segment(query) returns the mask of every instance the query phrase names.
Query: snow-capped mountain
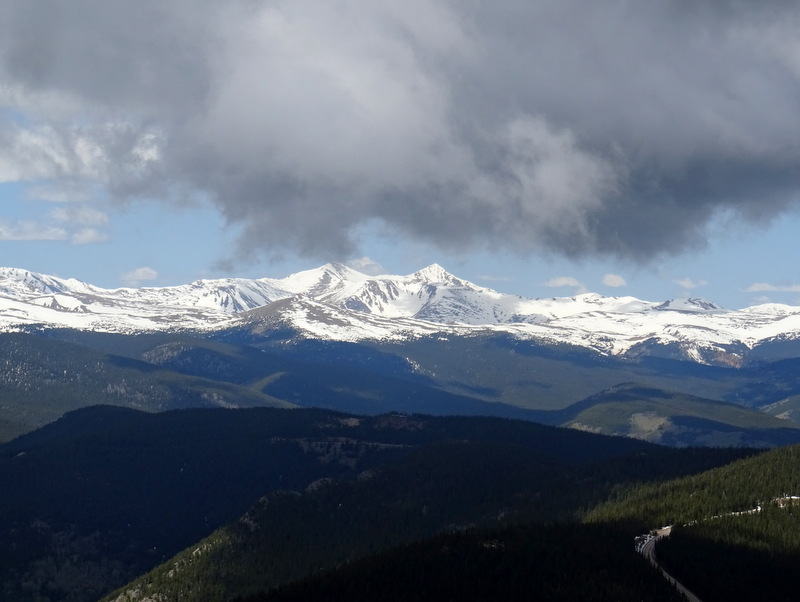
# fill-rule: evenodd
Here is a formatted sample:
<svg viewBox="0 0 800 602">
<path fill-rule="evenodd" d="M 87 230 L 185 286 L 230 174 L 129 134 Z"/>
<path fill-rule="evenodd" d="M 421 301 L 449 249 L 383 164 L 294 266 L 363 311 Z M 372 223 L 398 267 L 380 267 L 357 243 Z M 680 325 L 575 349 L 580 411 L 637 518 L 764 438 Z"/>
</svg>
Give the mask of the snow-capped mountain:
<svg viewBox="0 0 800 602">
<path fill-rule="evenodd" d="M 501 293 L 458 278 L 435 264 L 407 276 L 368 276 L 340 264 L 328 264 L 282 278 L 202 280 L 176 287 L 103 289 L 74 279 L 63 279 L 12 268 L 0 269 L 0 330 L 17 330 L 25 326 L 72 328 L 107 332 L 178 331 L 210 332 L 242 328 L 256 334 L 279 328 L 291 330 L 301 337 L 351 341 L 370 340 L 402 340 L 438 334 L 444 336 L 474 336 L 499 332 L 544 344 L 565 344 L 588 348 L 607 355 L 654 354 L 670 348 L 672 355 L 707 363 L 738 364 L 744 352 L 768 341 L 800 339 L 800 308 L 773 304 L 729 311 L 703 299 L 681 299 L 657 303 L 629 297 L 607 297 L 590 293 L 572 297 L 532 299 Z"/>
</svg>

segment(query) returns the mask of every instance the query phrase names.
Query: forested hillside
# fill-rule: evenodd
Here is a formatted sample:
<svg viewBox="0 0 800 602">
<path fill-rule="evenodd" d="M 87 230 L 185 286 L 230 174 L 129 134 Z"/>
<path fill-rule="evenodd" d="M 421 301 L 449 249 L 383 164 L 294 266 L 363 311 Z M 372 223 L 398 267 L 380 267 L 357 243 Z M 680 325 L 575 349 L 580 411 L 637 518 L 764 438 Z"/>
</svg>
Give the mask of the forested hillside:
<svg viewBox="0 0 800 602">
<path fill-rule="evenodd" d="M 152 414 L 122 408 L 94 407 L 70 413 L 59 420 L 0 447 L 0 480 L 13 486 L 0 489 L 0 589 L 4 599 L 93 600 L 186 549 L 192 559 L 230 558 L 244 573 L 246 588 L 235 585 L 232 595 L 282 583 L 347 559 L 458 527 L 571 519 L 616 489 L 644 480 L 690 474 L 750 453 L 744 450 L 668 449 L 627 438 L 615 438 L 499 418 L 391 414 L 367 417 L 320 410 L 245 409 L 241 410 L 184 410 Z M 194 555 L 199 539 L 221 535 L 238 544 L 225 551 L 214 547 Z M 224 577 L 210 570 L 204 579 L 190 579 L 227 586 Z M 264 553 L 275 570 L 264 571 Z M 253 574 L 271 581 L 252 582 Z"/>
<path fill-rule="evenodd" d="M 670 536 L 656 543 L 656 555 L 665 568 L 705 602 L 765 599 L 780 601 L 796 601 L 800 583 L 796 569 L 800 560 L 800 463 L 800 446 L 790 446 L 777 449 L 693 476 L 661 484 L 644 485 L 614 501 L 602 505 L 588 515 L 590 521 L 596 523 L 618 522 L 631 532 L 668 524 L 673 525 Z"/>
<path fill-rule="evenodd" d="M 772 600 L 793 600 L 798 582 L 791 568 L 800 560 L 796 509 L 786 502 L 769 504 L 800 488 L 799 447 L 787 447 L 757 454 L 711 449 L 640 451 L 601 462 L 576 463 L 569 467 L 539 461 L 522 453 L 517 444 L 467 445 L 455 442 L 417 450 L 398 463 L 371 471 L 354 481 L 322 482 L 304 492 L 266 497 L 243 516 L 107 599 L 122 602 L 159 594 L 175 600 L 225 600 L 237 594 L 250 602 L 291 600 L 406 599 L 423 590 L 442 598 L 529 600 L 532 594 L 555 600 L 680 600 L 667 581 L 634 550 L 634 536 L 659 525 L 674 524 L 673 536 L 658 544 L 658 556 L 669 570 L 704 600 L 754 599 L 767 592 Z M 430 538 L 437 516 L 448 516 L 449 522 L 439 522 L 440 534 Z M 460 507 L 466 514 L 449 514 Z"/>
<path fill-rule="evenodd" d="M 400 430 L 409 441 L 427 439 L 432 431 L 438 431 L 437 440 L 413 447 L 399 460 L 359 474 L 357 478 L 318 482 L 303 491 L 266 495 L 239 520 L 229 524 L 106 599 L 111 600 L 138 600 L 157 595 L 176 600 L 222 601 L 234 596 L 266 590 L 330 567 L 436 534 L 476 529 L 519 528 L 556 522 L 574 525 L 584 511 L 620 488 L 628 490 L 643 482 L 695 473 L 753 452 L 733 449 L 668 449 L 619 438 L 598 437 L 579 432 L 494 419 L 480 419 L 385 416 L 374 420 Z M 632 553 L 632 539 L 625 535 L 625 549 L 634 563 L 641 560 Z M 557 552 L 568 558 L 568 550 Z"/>
<path fill-rule="evenodd" d="M 353 600 L 400 602 L 422 598 L 438 600 L 467 600 L 484 602 L 546 600 L 556 602 L 593 601 L 638 602 L 678 602 L 683 599 L 661 575 L 633 550 L 624 534 L 606 526 L 590 526 L 570 523 L 549 525 L 537 524 L 504 529 L 471 530 L 443 535 L 346 564 L 329 572 L 296 582 L 267 593 L 240 598 L 236 602 L 347 602 Z"/>
<path fill-rule="evenodd" d="M 20 434 L 54 421 L 69 411 L 92 405 L 105 404 L 153 412 L 184 408 L 245 407 L 289 407 L 293 405 L 246 386 L 199 376 L 185 374 L 144 361 L 94 350 L 83 345 L 20 333 L 0 333 L 0 442 L 7 441 Z"/>
<path fill-rule="evenodd" d="M 752 509 L 761 503 L 788 495 L 800 495 L 800 446 L 787 446 L 765 452 L 750 458 L 743 459 L 710 471 L 681 479 L 641 486 L 632 492 L 627 492 L 618 499 L 601 505 L 587 515 L 590 521 L 634 521 L 639 529 L 645 529 L 668 524 L 684 524 L 729 512 L 734 512 Z"/>
<path fill-rule="evenodd" d="M 666 448 L 633 439 L 605 436 L 500 418 L 391 414 L 364 416 L 309 409 L 183 410 L 152 414 L 117 407 L 93 407 L 70 413 L 57 421 L 0 447 L 0 480 L 15 485 L 0 490 L 0 591 L 8 600 L 94 600 L 142 575 L 106 599 L 139 601 L 158 594 L 175 600 L 213 602 L 280 589 L 288 597 L 326 591 L 325 579 L 348 583 L 363 569 L 413 587 L 406 571 L 412 571 L 419 553 L 445 572 L 433 579 L 426 571 L 417 586 L 464 593 L 460 580 L 447 578 L 446 566 L 469 566 L 490 581 L 515 570 L 526 577 L 508 581 L 504 594 L 536 589 L 555 599 L 567 599 L 600 575 L 610 585 L 598 599 L 671 596 L 633 549 L 633 536 L 665 523 L 678 525 L 663 554 L 671 569 L 689 581 L 707 579 L 685 571 L 686 547 L 723 553 L 745 589 L 745 571 L 734 567 L 744 564 L 786 566 L 797 560 L 792 509 L 777 509 L 736 523 L 712 517 L 744 511 L 800 491 L 800 447 L 792 446 L 764 452 L 733 448 Z M 540 557 L 540 572 L 521 570 L 533 556 Z M 571 580 L 560 573 L 572 557 Z M 540 538 L 525 548 L 524 532 Z M 791 589 L 792 580 L 774 584 Z M 301 591 L 288 584 L 303 580 Z M 345 567 L 324 577 L 321 571 Z"/>
</svg>

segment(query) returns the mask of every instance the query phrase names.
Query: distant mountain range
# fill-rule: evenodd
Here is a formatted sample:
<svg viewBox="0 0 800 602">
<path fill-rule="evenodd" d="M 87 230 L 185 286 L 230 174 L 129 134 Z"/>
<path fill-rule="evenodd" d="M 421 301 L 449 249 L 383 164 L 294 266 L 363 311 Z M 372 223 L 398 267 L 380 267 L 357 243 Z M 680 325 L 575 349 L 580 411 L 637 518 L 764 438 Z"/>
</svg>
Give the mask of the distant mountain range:
<svg viewBox="0 0 800 602">
<path fill-rule="evenodd" d="M 495 415 L 675 445 L 775 446 L 800 441 L 800 308 L 766 305 L 731 312 L 703 299 L 672 300 L 660 303 L 591 294 L 562 298 L 528 299 L 477 286 L 433 265 L 407 276 L 369 276 L 334 263 L 279 279 L 230 279 L 201 281 L 177 287 L 106 290 L 81 282 L 14 269 L 0 269 L 0 419 L 0 442 L 57 419 L 67 411 L 99 403 L 150 411 L 195 407 L 319 407 L 369 415 L 394 411 L 443 415 Z"/>
<path fill-rule="evenodd" d="M 0 331 L 8 332 L 36 328 L 66 328 L 86 331 L 130 334 L 153 332 L 207 333 L 245 331 L 254 335 L 282 330 L 297 339 L 361 342 L 366 341 L 399 342 L 428 337 L 468 337 L 500 334 L 546 346 L 581 347 L 599 355 L 632 358 L 647 356 L 665 357 L 711 365 L 738 367 L 763 358 L 800 357 L 800 308 L 770 303 L 739 310 L 727 310 L 707 300 L 694 298 L 652 302 L 629 297 L 606 297 L 593 293 L 561 298 L 530 299 L 485 288 L 459 278 L 435 264 L 406 276 L 369 276 L 337 263 L 281 278 L 202 280 L 176 287 L 103 289 L 74 279 L 63 279 L 14 268 L 0 268 Z"/>
</svg>

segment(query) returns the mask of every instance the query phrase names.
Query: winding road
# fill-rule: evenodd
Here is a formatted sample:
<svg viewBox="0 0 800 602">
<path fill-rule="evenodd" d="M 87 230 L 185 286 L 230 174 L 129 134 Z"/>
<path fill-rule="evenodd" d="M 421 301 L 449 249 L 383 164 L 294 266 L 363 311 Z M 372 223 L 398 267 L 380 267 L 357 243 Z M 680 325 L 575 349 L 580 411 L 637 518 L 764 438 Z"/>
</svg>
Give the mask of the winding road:
<svg viewBox="0 0 800 602">
<path fill-rule="evenodd" d="M 659 569 L 666 579 L 671 583 L 691 602 L 702 602 L 699 598 L 674 578 L 658 563 L 655 552 L 655 543 L 663 537 L 668 537 L 671 532 L 672 526 L 666 526 L 635 538 L 636 548 L 654 566 Z M 771 499 L 771 503 L 777 504 L 781 508 L 800 505 L 800 496 L 785 494 L 780 497 Z M 738 516 L 758 513 L 762 511 L 762 504 L 758 503 L 753 509 L 735 512 L 730 512 L 710 517 L 704 520 L 712 520 L 728 516 Z"/>
<path fill-rule="evenodd" d="M 665 578 L 676 587 L 680 593 L 684 595 L 689 602 L 703 602 L 699 598 L 668 573 L 658 563 L 655 552 L 655 545 L 657 541 L 664 537 L 668 537 L 671 531 L 671 525 L 656 531 L 654 536 L 648 536 L 638 548 L 639 552 L 650 561 L 652 565 L 659 569 Z"/>
</svg>

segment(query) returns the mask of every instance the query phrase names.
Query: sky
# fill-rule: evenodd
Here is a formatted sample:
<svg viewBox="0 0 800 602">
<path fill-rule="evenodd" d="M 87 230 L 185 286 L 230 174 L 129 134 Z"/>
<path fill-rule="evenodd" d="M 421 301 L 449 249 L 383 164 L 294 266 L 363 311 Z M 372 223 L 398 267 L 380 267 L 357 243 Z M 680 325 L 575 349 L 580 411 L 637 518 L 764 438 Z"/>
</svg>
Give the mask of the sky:
<svg viewBox="0 0 800 602">
<path fill-rule="evenodd" d="M 530 297 L 567 296 L 588 291 L 653 300 L 700 296 L 732 309 L 769 301 L 800 305 L 800 69 L 800 14 L 794 2 L 695 1 L 565 0 L 369 0 L 147 0 L 113 3 L 100 0 L 0 0 L 0 265 L 79 279 L 103 287 L 172 285 L 215 277 L 280 277 L 336 260 L 370 273 L 408 274 L 434 262 L 476 284 Z"/>
</svg>

